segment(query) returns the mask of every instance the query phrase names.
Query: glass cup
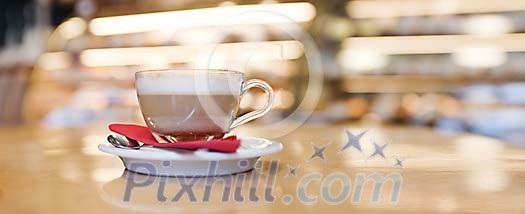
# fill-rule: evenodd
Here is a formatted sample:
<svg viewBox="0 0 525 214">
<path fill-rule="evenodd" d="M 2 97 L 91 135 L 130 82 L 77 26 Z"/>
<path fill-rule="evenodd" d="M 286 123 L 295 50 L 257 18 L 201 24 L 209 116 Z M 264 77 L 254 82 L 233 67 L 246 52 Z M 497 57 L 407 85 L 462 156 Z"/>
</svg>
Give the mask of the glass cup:
<svg viewBox="0 0 525 214">
<path fill-rule="evenodd" d="M 244 80 L 241 72 L 226 70 L 198 69 L 167 69 L 163 70 L 140 71 L 135 74 L 135 84 L 140 107 L 144 120 L 154 136 L 158 141 L 171 143 L 176 142 L 196 140 L 209 140 L 215 138 L 220 138 L 234 128 L 264 115 L 271 109 L 274 98 L 273 90 L 266 82 L 256 79 Z M 239 106 L 242 97 L 250 88 L 261 88 L 266 94 L 266 104 L 260 109 L 238 116 Z"/>
</svg>

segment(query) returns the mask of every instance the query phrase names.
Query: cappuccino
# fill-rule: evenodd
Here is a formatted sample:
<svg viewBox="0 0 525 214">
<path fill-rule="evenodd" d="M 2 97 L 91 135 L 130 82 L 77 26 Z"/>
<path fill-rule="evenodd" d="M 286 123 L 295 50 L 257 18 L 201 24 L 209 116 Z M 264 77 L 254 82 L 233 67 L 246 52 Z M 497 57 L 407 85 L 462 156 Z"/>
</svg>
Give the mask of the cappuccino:
<svg viewBox="0 0 525 214">
<path fill-rule="evenodd" d="M 273 91 L 267 83 L 261 80 L 253 79 L 244 82 L 242 72 L 222 70 L 209 70 L 174 69 L 170 70 L 142 71 L 136 73 L 136 89 L 142 115 L 147 125 L 156 139 L 163 142 L 175 142 L 195 140 L 207 140 L 221 137 L 231 129 L 263 115 L 269 111 L 273 102 Z M 267 96 L 267 104 L 262 108 L 237 117 L 241 96 L 248 90 L 255 87 L 264 90 Z"/>
<path fill-rule="evenodd" d="M 240 82 L 239 77 L 221 74 L 222 75 L 213 74 L 205 76 L 193 75 L 181 75 L 173 76 L 172 73 L 158 73 L 155 75 L 148 75 L 137 79 L 136 84 L 138 98 L 143 117 L 147 125 L 157 137 L 162 137 L 169 136 L 178 141 L 198 140 L 222 137 L 229 129 L 230 125 L 235 118 L 239 107 Z M 203 81 L 202 87 L 198 87 L 198 81 Z M 234 84 L 229 84 L 231 80 Z"/>
</svg>

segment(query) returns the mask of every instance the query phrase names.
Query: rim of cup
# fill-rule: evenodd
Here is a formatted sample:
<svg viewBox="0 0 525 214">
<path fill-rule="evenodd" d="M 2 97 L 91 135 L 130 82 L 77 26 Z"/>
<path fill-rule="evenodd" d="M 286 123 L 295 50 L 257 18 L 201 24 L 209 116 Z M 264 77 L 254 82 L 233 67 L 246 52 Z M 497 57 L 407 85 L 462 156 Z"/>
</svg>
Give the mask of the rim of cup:
<svg viewBox="0 0 525 214">
<path fill-rule="evenodd" d="M 137 76 L 140 75 L 144 75 L 156 73 L 172 73 L 179 75 L 194 75 L 204 71 L 208 74 L 232 74 L 241 75 L 245 74 L 239 71 L 224 69 L 209 69 L 189 68 L 170 68 L 168 69 L 160 69 L 144 70 L 138 71 L 134 74 Z"/>
</svg>

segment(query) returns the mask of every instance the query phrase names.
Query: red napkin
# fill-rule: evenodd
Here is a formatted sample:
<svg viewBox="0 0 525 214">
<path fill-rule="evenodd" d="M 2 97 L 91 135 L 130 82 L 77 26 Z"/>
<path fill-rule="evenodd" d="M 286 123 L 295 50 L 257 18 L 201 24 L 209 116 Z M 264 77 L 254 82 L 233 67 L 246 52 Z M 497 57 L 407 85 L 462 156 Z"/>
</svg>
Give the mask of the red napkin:
<svg viewBox="0 0 525 214">
<path fill-rule="evenodd" d="M 190 150 L 205 149 L 212 151 L 227 153 L 234 153 L 239 148 L 240 144 L 240 140 L 233 136 L 221 139 L 214 139 L 207 141 L 189 141 L 173 143 L 159 143 L 153 136 L 150 131 L 147 127 L 143 126 L 128 124 L 110 124 L 109 129 L 114 132 L 129 138 L 155 147 L 168 148 L 186 149 Z"/>
</svg>

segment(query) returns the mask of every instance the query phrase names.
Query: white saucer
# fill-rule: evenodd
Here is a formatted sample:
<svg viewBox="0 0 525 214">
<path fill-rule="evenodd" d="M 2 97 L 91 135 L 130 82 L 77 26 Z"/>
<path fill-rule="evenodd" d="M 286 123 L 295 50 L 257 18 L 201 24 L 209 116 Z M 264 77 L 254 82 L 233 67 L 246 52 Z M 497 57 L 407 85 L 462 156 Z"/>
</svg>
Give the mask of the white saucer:
<svg viewBox="0 0 525 214">
<path fill-rule="evenodd" d="M 149 146 L 145 146 L 137 150 L 133 150 L 117 148 L 107 142 L 99 145 L 98 147 L 100 151 L 119 156 L 123 162 L 125 167 L 130 171 L 144 174 L 172 176 L 212 176 L 233 174 L 251 170 L 254 166 L 259 157 L 276 153 L 282 150 L 282 143 L 260 138 L 241 138 L 241 145 L 236 153 L 228 153 L 210 152 L 206 150 L 189 151 L 185 150 L 156 148 Z"/>
</svg>

